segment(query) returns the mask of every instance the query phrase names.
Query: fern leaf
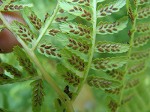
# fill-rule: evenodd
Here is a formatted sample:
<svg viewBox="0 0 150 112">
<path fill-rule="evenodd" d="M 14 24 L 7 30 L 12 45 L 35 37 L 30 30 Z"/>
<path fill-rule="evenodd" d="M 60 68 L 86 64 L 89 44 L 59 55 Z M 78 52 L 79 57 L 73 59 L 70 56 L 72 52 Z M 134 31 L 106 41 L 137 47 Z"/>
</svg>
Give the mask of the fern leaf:
<svg viewBox="0 0 150 112">
<path fill-rule="evenodd" d="M 150 15 L 150 7 L 143 7 L 145 8 L 140 8 L 138 11 L 138 19 L 148 18 Z"/>
<path fill-rule="evenodd" d="M 92 64 L 93 67 L 92 68 L 96 70 L 100 70 L 107 71 L 109 70 L 110 71 L 114 69 L 120 68 L 121 67 L 125 64 L 127 63 L 127 57 L 111 57 L 113 58 L 107 57 L 109 58 L 105 58 L 97 59 L 93 60 L 93 66 Z"/>
<path fill-rule="evenodd" d="M 90 46 L 87 42 L 80 39 L 78 39 L 68 38 L 68 42 L 69 41 L 67 45 L 67 47 L 71 50 L 80 51 L 78 53 L 81 53 L 88 54 L 90 49 L 91 44 Z M 80 54 L 80 55 L 81 55 L 82 54 Z"/>
<path fill-rule="evenodd" d="M 66 50 L 70 51 L 77 56 L 80 57 L 85 60 L 88 61 L 89 56 L 90 52 L 90 47 L 92 46 L 90 42 L 91 42 L 91 41 L 80 38 L 79 38 L 76 36 L 72 36 L 60 33 L 58 33 L 56 37 L 55 35 L 55 38 L 48 38 L 50 42 L 51 44 L 52 42 L 52 46 L 56 45 L 55 46 L 57 50 L 55 51 L 59 53 L 59 54 L 63 54 L 65 52 L 62 52 Z M 44 39 L 43 39 L 40 45 L 44 44 L 45 42 L 45 40 L 47 41 L 47 39 Z M 56 42 L 56 41 L 59 42 L 59 46 Z M 61 55 L 61 56 L 63 60 L 63 56 Z M 40 50 L 43 52 L 43 49 Z"/>
<path fill-rule="evenodd" d="M 20 65 L 28 72 L 28 74 L 33 76 L 37 75 L 37 71 L 34 67 L 32 63 L 29 58 L 28 58 L 26 54 L 23 50 L 22 48 L 21 50 L 21 48 L 17 46 L 18 47 L 14 47 L 14 52 L 17 57 L 18 60 Z"/>
<path fill-rule="evenodd" d="M 118 107 L 119 106 L 117 102 L 113 100 L 110 100 L 109 105 L 108 103 L 108 108 L 109 108 L 111 112 L 116 112 L 116 111 Z"/>
<path fill-rule="evenodd" d="M 44 90 L 43 83 L 42 79 L 37 79 L 39 80 L 36 80 L 31 83 L 32 89 L 32 108 L 33 112 L 40 112 L 41 111 L 41 107 L 43 103 L 44 99 Z"/>
<path fill-rule="evenodd" d="M 68 21 L 74 20 L 76 17 L 76 16 L 69 14 L 66 12 L 62 13 L 60 13 L 56 15 L 55 20 L 54 19 L 53 23 L 62 23 Z"/>
<path fill-rule="evenodd" d="M 143 60 L 149 57 L 150 53 L 149 54 L 149 50 L 147 50 L 143 51 L 133 52 L 130 57 L 130 59 L 134 61 L 135 60 L 140 61 L 138 60 Z"/>
<path fill-rule="evenodd" d="M 148 35 L 142 35 L 144 36 L 140 36 L 135 39 L 134 39 L 133 43 L 134 42 L 133 46 L 134 44 L 134 47 L 138 47 L 143 46 L 148 43 L 149 39 L 150 41 L 150 36 Z"/>
<path fill-rule="evenodd" d="M 104 17 L 110 15 L 115 12 L 118 12 L 125 4 L 125 0 L 118 0 L 114 2 L 104 6 L 100 5 L 98 8 L 97 13 L 97 17 Z"/>
<path fill-rule="evenodd" d="M 22 10 L 23 8 L 25 8 L 25 7 L 31 7 L 34 6 L 32 4 L 23 4 L 18 2 L 19 0 L 6 0 L 6 1 L 3 1 L 3 4 L 1 5 L 1 7 L 0 7 L 0 11 L 19 11 L 19 10 Z M 16 3 L 17 2 L 17 3 Z"/>
<path fill-rule="evenodd" d="M 64 91 L 68 96 L 71 100 L 73 96 L 73 92 L 70 91 L 70 87 L 67 85 L 66 87 L 65 85 Z"/>
<path fill-rule="evenodd" d="M 82 24 L 77 24 L 73 23 L 75 24 L 71 23 L 64 23 L 60 25 L 60 28 L 62 32 L 71 34 L 77 36 L 82 36 L 87 38 L 91 38 L 91 33 L 92 35 L 91 30 L 89 27 L 81 25 Z"/>
<path fill-rule="evenodd" d="M 55 98 L 55 102 L 54 100 L 55 104 L 56 112 L 60 112 L 63 111 L 61 110 L 66 111 L 64 106 L 62 102 L 58 97 L 56 100 Z"/>
<path fill-rule="evenodd" d="M 22 75 L 22 73 L 16 68 L 9 64 L 5 63 L 0 63 L 0 67 L 7 71 L 8 72 L 12 73 L 10 74 L 12 75 L 16 78 L 20 78 Z"/>
<path fill-rule="evenodd" d="M 113 88 L 114 88 L 120 85 L 120 83 L 116 81 L 104 79 L 104 78 L 93 76 L 89 76 L 87 79 L 87 81 L 88 85 L 94 87 L 102 89 Z"/>
<path fill-rule="evenodd" d="M 148 0 L 137 0 L 137 4 L 140 5 L 142 5 L 150 3 L 150 1 Z"/>
<path fill-rule="evenodd" d="M 50 28 L 47 34 L 52 36 L 56 36 L 60 31 L 61 30 L 57 29 L 52 28 L 51 30 Z"/>
<path fill-rule="evenodd" d="M 61 8 L 69 13 L 74 15 L 77 16 L 78 16 L 88 21 L 91 21 L 92 19 L 92 15 L 90 14 L 92 14 L 91 10 L 90 10 L 87 8 L 77 5 L 75 5 L 70 3 L 64 2 L 59 2 Z"/>
<path fill-rule="evenodd" d="M 63 22 L 61 23 L 68 21 L 74 20 L 76 17 L 75 15 L 69 14 L 68 13 L 68 12 L 61 8 L 60 8 L 53 22 L 54 23 L 58 23 Z"/>
<path fill-rule="evenodd" d="M 11 25 L 12 28 L 15 33 L 16 31 L 16 34 L 20 37 L 21 37 L 31 48 L 33 43 L 34 43 L 36 39 L 34 35 L 30 29 L 26 26 L 21 23 L 20 23 L 16 21 L 14 21 Z"/>
<path fill-rule="evenodd" d="M 49 17 L 50 19 L 50 14 L 48 13 L 46 13 L 44 19 L 43 23 L 45 23 L 46 22 Z"/>
<path fill-rule="evenodd" d="M 64 60 L 63 64 L 67 67 L 72 68 L 75 70 L 80 71 L 78 72 L 83 72 L 85 69 L 87 65 L 87 63 L 84 58 L 82 60 L 82 57 L 78 56 L 70 51 L 69 51 L 66 49 L 67 50 L 63 50 L 62 53 L 62 57 L 64 57 L 64 58 L 63 62 Z"/>
<path fill-rule="evenodd" d="M 63 76 L 64 79 L 67 83 L 72 85 L 76 87 L 77 86 L 79 85 L 82 79 L 81 80 L 80 76 L 76 75 L 77 74 L 68 69 L 64 66 L 62 65 L 58 65 L 57 67 L 58 71 L 62 78 Z"/>
<path fill-rule="evenodd" d="M 105 92 L 111 94 L 115 94 L 116 95 L 120 94 L 120 92 L 122 88 L 122 86 L 114 88 L 109 88 L 105 89 Z"/>
<path fill-rule="evenodd" d="M 38 32 L 41 28 L 43 23 L 40 18 L 37 18 L 39 17 L 35 14 L 36 13 L 31 10 L 32 9 L 26 8 L 25 11 L 26 15 L 27 15 L 29 20 L 30 20 L 31 23 Z"/>
<path fill-rule="evenodd" d="M 123 79 L 124 73 L 123 72 L 119 70 L 114 70 L 114 69 L 110 71 L 106 71 L 107 74 L 116 79 L 121 81 Z"/>
<path fill-rule="evenodd" d="M 127 89 L 135 87 L 140 83 L 138 79 L 133 79 L 129 81 L 128 81 L 125 87 L 125 89 Z"/>
<path fill-rule="evenodd" d="M 136 74 L 136 75 L 144 71 L 146 68 L 145 62 L 141 62 L 139 63 L 135 65 L 134 65 L 128 69 L 128 74 L 131 75 L 132 73 L 132 75 Z"/>
<path fill-rule="evenodd" d="M 121 105 L 123 105 L 130 101 L 131 101 L 134 96 L 133 94 L 127 96 L 121 101 Z"/>
<path fill-rule="evenodd" d="M 90 5 L 91 1 L 89 0 L 65 0 L 66 2 L 71 3 L 77 5 L 79 5 L 90 6 L 91 4 Z"/>
<path fill-rule="evenodd" d="M 57 49 L 50 43 L 41 43 L 43 44 L 39 45 L 38 50 L 39 53 L 46 56 L 47 57 L 57 58 L 61 58 L 61 55 Z"/>
<path fill-rule="evenodd" d="M 50 28 L 47 29 L 46 35 L 50 36 L 54 36 L 57 37 L 58 35 L 59 33 L 60 35 L 61 31 L 59 27 L 60 22 L 59 24 L 57 23 L 53 23 L 55 24 L 52 24 Z"/>
<path fill-rule="evenodd" d="M 108 34 L 112 34 L 117 33 L 125 28 L 128 22 L 128 21 L 127 17 L 124 17 L 122 18 L 117 21 L 112 23 L 106 22 L 100 22 L 97 27 L 97 34 L 102 34 L 103 35 Z"/>
<path fill-rule="evenodd" d="M 127 52 L 129 48 L 129 45 L 128 44 L 124 44 L 111 42 L 101 42 L 101 41 L 97 43 L 96 47 L 96 51 L 100 53 L 120 53 Z"/>
<path fill-rule="evenodd" d="M 147 23 L 141 23 L 143 24 L 138 24 L 136 28 L 137 33 L 142 33 L 140 34 L 147 33 L 150 31 L 150 25 Z"/>
<path fill-rule="evenodd" d="M 1 65 L 0 65 L 0 84 L 1 84 L 1 82 L 3 82 L 4 80 L 10 80 L 10 77 L 8 77 L 7 75 L 4 74 L 5 71 L 4 71 L 4 68 L 1 67 Z M 1 64 L 1 63 L 0 63 Z"/>
</svg>

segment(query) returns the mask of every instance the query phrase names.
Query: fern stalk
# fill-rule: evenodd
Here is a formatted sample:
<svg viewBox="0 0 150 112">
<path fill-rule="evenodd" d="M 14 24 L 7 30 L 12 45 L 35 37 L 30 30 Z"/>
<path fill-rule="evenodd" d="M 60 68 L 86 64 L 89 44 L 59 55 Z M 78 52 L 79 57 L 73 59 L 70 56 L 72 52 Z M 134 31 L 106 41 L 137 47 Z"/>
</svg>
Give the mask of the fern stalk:
<svg viewBox="0 0 150 112">
<path fill-rule="evenodd" d="M 47 19 L 46 23 L 45 21 L 45 26 L 44 24 L 42 29 L 41 27 L 41 31 L 37 40 L 33 46 L 32 50 L 33 52 L 36 48 L 38 44 L 42 38 L 44 34 L 45 34 L 47 30 L 51 25 L 56 15 L 59 10 L 59 3 L 57 3 L 56 7 L 53 13 L 49 19 Z"/>
<path fill-rule="evenodd" d="M 30 58 L 38 68 L 46 81 L 51 85 L 51 86 L 57 93 L 60 97 L 62 101 L 63 101 L 66 106 L 66 108 L 67 112 L 74 112 L 72 105 L 72 104 L 69 100 L 69 99 L 63 92 L 55 82 L 49 75 L 45 70 L 40 63 L 38 59 L 32 50 L 28 48 L 21 38 L 16 35 L 11 28 L 11 27 L 7 21 L 6 21 L 1 12 L 0 13 L 0 17 L 3 22 L 8 29 L 14 34 L 19 42 L 19 44 L 20 42 L 25 51 L 28 55 Z"/>
<path fill-rule="evenodd" d="M 76 96 L 73 97 L 73 102 L 79 94 L 81 90 L 82 89 L 84 84 L 85 84 L 89 71 L 91 67 L 93 57 L 94 53 L 95 46 L 96 36 L 96 29 L 97 17 L 96 13 L 97 1 L 95 0 L 93 0 L 93 6 L 92 4 L 93 8 L 93 28 L 92 41 L 92 45 L 90 53 L 91 53 L 89 58 L 88 63 L 86 70 L 84 74 L 84 78 L 82 82 L 78 88 L 76 92 L 77 93 Z"/>
<path fill-rule="evenodd" d="M 134 12 L 135 15 L 136 14 L 135 16 L 134 14 L 134 18 L 134 19 L 131 30 L 129 31 L 131 31 L 131 35 L 129 35 L 130 37 L 130 43 L 129 41 L 130 46 L 129 50 L 127 54 L 128 59 L 129 58 L 132 52 L 132 50 L 134 38 L 136 28 L 137 12 L 138 6 L 137 8 L 138 5 L 136 5 L 136 7 L 134 11 Z M 125 84 L 126 80 L 125 82 L 125 77 L 127 74 L 129 63 L 129 59 L 125 67 L 125 70 L 126 72 L 123 79 L 124 79 L 123 81 L 123 85 L 120 95 L 120 97 L 119 103 L 120 105 L 123 98 L 123 94 L 125 89 Z M 129 5 L 130 1 L 131 0 L 126 0 L 126 4 L 127 10 L 128 12 L 130 5 L 129 7 L 130 3 Z"/>
</svg>

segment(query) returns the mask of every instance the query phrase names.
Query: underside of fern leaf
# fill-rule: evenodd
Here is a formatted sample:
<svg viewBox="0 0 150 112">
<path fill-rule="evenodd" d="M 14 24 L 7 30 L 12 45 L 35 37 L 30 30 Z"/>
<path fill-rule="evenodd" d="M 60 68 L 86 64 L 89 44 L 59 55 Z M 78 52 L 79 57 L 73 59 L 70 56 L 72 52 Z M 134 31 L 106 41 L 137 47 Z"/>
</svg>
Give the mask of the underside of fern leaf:
<svg viewBox="0 0 150 112">
<path fill-rule="evenodd" d="M 20 11 L 26 21 L 26 25 L 14 20 L 10 25 L 0 12 L 0 17 L 2 21 L 0 25 L 0 32 L 5 28 L 7 28 L 14 34 L 21 45 L 13 47 L 13 52 L 7 55 L 2 54 L 2 59 L 0 59 L 0 83 L 1 85 L 18 82 L 33 80 L 31 84 L 32 90 L 32 112 L 42 112 L 46 103 L 55 102 L 55 110 L 58 112 L 73 112 L 74 110 L 72 105 L 80 96 L 80 92 L 82 95 L 82 90 L 86 84 L 90 87 L 94 87 L 88 91 L 94 91 L 93 95 L 101 101 L 96 101 L 102 109 L 95 110 L 95 112 L 105 111 L 112 112 L 130 112 L 134 111 L 141 112 L 136 109 L 129 106 L 130 102 L 133 103 L 132 98 L 136 101 L 137 96 L 141 100 L 140 96 L 143 93 L 136 92 L 142 89 L 144 89 L 140 86 L 148 84 L 150 83 L 145 81 L 147 76 L 146 76 L 149 66 L 149 55 L 150 51 L 149 47 L 150 31 L 149 18 L 150 14 L 149 0 L 117 0 L 113 1 L 101 0 L 57 0 L 56 6 L 53 13 L 48 12 L 42 13 L 42 17 L 38 16 L 41 15 L 29 4 L 21 3 L 20 0 L 3 0 L 1 4 L 0 11 Z M 48 84 L 50 85 L 53 90 L 45 90 L 48 94 L 56 92 L 57 94 L 48 102 L 44 91 Z M 8 58 L 12 56 L 16 57 L 12 64 Z M 150 110 L 146 110 L 142 112 L 147 112 Z M 46 10 L 46 7 L 42 8 Z M 48 83 L 44 83 L 45 80 Z M 150 101 L 146 103 L 150 104 Z M 127 107 L 127 109 L 123 110 Z"/>
</svg>

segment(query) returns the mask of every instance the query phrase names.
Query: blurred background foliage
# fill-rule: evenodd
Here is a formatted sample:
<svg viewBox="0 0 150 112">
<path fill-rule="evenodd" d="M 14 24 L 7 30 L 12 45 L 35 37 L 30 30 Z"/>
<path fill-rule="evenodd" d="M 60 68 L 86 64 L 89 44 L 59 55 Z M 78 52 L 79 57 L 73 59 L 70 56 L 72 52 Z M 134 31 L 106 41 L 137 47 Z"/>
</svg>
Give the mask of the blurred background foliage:
<svg viewBox="0 0 150 112">
<path fill-rule="evenodd" d="M 31 90 L 30 81 L 25 82 L 17 83 L 9 85 L 4 85 L 0 86 L 0 108 L 6 108 L 11 111 L 9 112 L 32 112 L 31 105 L 32 107 L 31 100 Z M 132 92 L 130 93 L 138 93 L 131 101 L 131 102 L 122 107 L 120 112 L 150 112 L 150 80 L 150 74 L 149 76 L 150 70 L 150 64 L 147 60 L 148 68 L 141 76 L 142 81 L 139 87 L 131 90 Z M 103 105 L 106 103 L 106 99 L 105 94 L 104 92 L 97 89 L 91 88 L 89 88 L 86 84 L 80 94 L 80 95 L 75 102 L 74 105 L 76 112 L 106 112 L 105 107 L 106 109 L 106 105 Z M 23 3 L 33 3 L 34 7 L 33 8 L 34 12 L 42 19 L 44 19 L 44 15 L 48 12 L 50 14 L 52 14 L 54 8 L 55 8 L 56 4 L 56 0 L 22 0 Z M 129 22 L 128 27 L 122 31 L 116 34 L 110 35 L 97 35 L 97 40 L 106 41 L 110 41 L 124 43 L 129 43 L 129 39 L 128 32 L 131 27 Z M 56 94 L 46 82 L 45 85 L 45 98 L 44 103 L 42 107 L 42 112 L 55 112 L 54 101 L 54 100 L 57 96 Z M 55 62 L 53 62 L 44 57 L 39 55 L 39 58 L 41 58 L 41 62 L 44 66 L 46 64 L 45 69 L 52 74 L 55 80 L 62 85 L 62 81 L 60 77 L 56 75 L 55 66 Z M 112 22 L 123 17 L 125 14 L 127 17 L 126 8 L 127 7 L 123 7 L 118 13 L 115 13 L 111 16 L 103 18 L 97 21 L 99 21 L 103 20 L 104 21 L 108 21 Z M 16 68 L 18 65 L 16 59 L 13 54 L 9 54 L 8 56 L 7 54 L 2 56 L 3 60 L 6 62 L 16 65 Z M 150 41 L 148 44 L 142 47 L 138 48 L 139 50 L 142 49 L 147 49 L 150 45 Z M 105 77 L 105 73 L 103 72 L 99 72 L 98 74 L 103 77 Z M 136 21 L 139 22 L 149 22 L 149 18 L 148 18 L 141 21 Z M 90 74 L 96 74 L 95 71 L 90 70 Z M 100 55 L 100 57 L 105 57 L 106 55 L 105 53 L 104 55 Z M 112 0 L 107 0 L 108 3 L 114 1 Z M 78 21 L 83 22 L 81 19 L 77 19 Z M 99 57 L 98 53 L 97 55 L 96 53 L 95 57 Z M 25 71 L 23 75 L 26 75 Z M 52 64 L 47 64 L 49 63 L 54 63 Z M 115 56 L 113 55 L 108 55 L 111 56 Z M 127 54 L 122 54 L 125 55 Z"/>
</svg>

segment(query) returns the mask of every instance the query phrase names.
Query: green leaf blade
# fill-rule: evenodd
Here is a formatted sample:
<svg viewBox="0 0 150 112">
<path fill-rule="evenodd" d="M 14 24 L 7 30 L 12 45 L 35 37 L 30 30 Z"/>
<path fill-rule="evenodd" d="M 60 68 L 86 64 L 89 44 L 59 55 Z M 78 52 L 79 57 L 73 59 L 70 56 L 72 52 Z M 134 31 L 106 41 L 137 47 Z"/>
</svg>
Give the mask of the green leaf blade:
<svg viewBox="0 0 150 112">
<path fill-rule="evenodd" d="M 100 53 L 120 53 L 127 52 L 129 49 L 129 45 L 127 44 L 118 43 L 110 42 L 101 42 L 101 41 L 97 43 L 96 47 L 96 51 Z"/>
<path fill-rule="evenodd" d="M 105 22 L 100 22 L 97 27 L 97 34 L 105 35 L 108 34 L 112 34 L 117 33 L 125 28 L 126 28 L 128 22 L 128 18 L 126 17 L 124 17 L 120 19 L 115 22 L 111 23 Z"/>
<path fill-rule="evenodd" d="M 110 71 L 114 69 L 115 69 L 122 67 L 125 63 L 126 65 L 128 58 L 126 57 L 121 56 L 123 57 L 113 57 L 109 58 L 111 57 L 105 58 L 99 58 L 101 59 L 98 58 L 93 60 L 92 68 L 95 70 L 101 70 L 106 71 L 110 70 Z"/>
<path fill-rule="evenodd" d="M 69 13 L 74 15 L 77 16 L 81 17 L 81 18 L 86 20 L 90 22 L 91 22 L 92 18 L 91 12 L 92 14 L 91 10 L 90 10 L 87 8 L 77 5 L 71 4 L 72 3 L 63 2 L 59 2 L 61 8 L 68 12 Z"/>
<path fill-rule="evenodd" d="M 100 5 L 97 11 L 97 17 L 100 18 L 110 15 L 115 12 L 117 12 L 126 4 L 125 0 L 118 0 L 114 2 L 104 6 Z"/>
</svg>

